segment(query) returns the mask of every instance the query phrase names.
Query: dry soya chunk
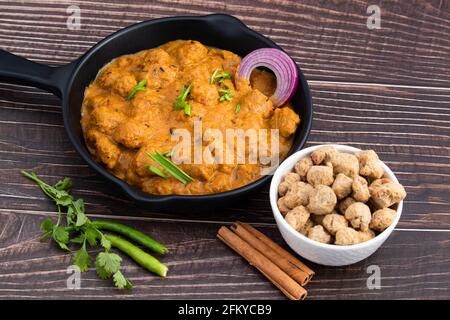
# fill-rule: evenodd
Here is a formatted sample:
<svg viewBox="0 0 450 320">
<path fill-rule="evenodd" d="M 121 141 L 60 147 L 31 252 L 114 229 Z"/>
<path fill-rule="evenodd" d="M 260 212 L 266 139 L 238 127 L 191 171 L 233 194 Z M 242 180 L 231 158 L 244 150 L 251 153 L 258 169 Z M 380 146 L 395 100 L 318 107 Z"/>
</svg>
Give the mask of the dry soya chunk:
<svg viewBox="0 0 450 320">
<path fill-rule="evenodd" d="M 333 167 L 334 174 L 337 175 L 340 173 L 342 173 L 351 178 L 359 174 L 359 161 L 355 155 L 346 153 L 337 152 L 330 155 L 330 161 Z"/>
<path fill-rule="evenodd" d="M 317 225 L 308 230 L 307 237 L 315 241 L 317 241 L 323 243 L 330 243 L 331 239 L 331 235 L 320 225 Z"/>
<path fill-rule="evenodd" d="M 333 171 L 331 167 L 319 165 L 315 165 L 317 166 L 312 166 L 309 170 L 307 174 L 307 179 L 308 183 L 309 183 L 315 187 L 319 185 L 326 185 L 328 186 L 332 184 L 334 179 L 333 176 Z"/>
<path fill-rule="evenodd" d="M 370 185 L 369 189 L 371 198 L 373 202 L 377 208 L 385 208 L 390 207 L 394 204 L 399 202 L 406 197 L 406 192 L 403 186 L 400 184 L 393 182 L 388 179 L 377 179 Z"/>
<path fill-rule="evenodd" d="M 310 220 L 311 219 L 315 224 L 319 225 L 323 225 L 323 219 L 328 215 L 330 214 L 324 215 L 311 214 Z"/>
<path fill-rule="evenodd" d="M 308 231 L 313 227 L 314 227 L 314 222 L 310 219 L 308 219 L 304 226 L 299 230 L 297 231 L 300 233 L 306 236 L 307 236 Z"/>
<path fill-rule="evenodd" d="M 356 244 L 361 242 L 361 238 L 358 231 L 357 231 L 350 227 L 346 227 L 341 229 L 340 229 L 336 232 L 335 239 L 335 244 L 338 245 L 351 245 Z"/>
<path fill-rule="evenodd" d="M 296 182 L 300 180 L 300 176 L 298 174 L 294 173 L 289 173 L 287 174 L 286 174 L 283 180 L 279 185 L 278 190 L 278 192 L 280 196 L 284 196 L 289 190 L 294 182 Z"/>
<path fill-rule="evenodd" d="M 278 189 L 278 193 L 280 197 L 284 196 L 288 191 L 290 187 L 290 184 L 284 181 L 283 181 L 279 184 Z"/>
<path fill-rule="evenodd" d="M 370 228 L 379 232 L 382 232 L 392 224 L 396 217 L 396 211 L 389 208 L 384 208 L 374 212 L 370 224 Z"/>
<path fill-rule="evenodd" d="M 360 243 L 365 242 L 375 237 L 375 233 L 373 231 L 369 229 L 366 231 L 357 231 L 350 227 L 347 227 L 340 229 L 336 232 L 335 239 L 335 244 L 338 245 L 352 245 Z"/>
<path fill-rule="evenodd" d="M 341 214 L 345 214 L 345 212 L 350 205 L 356 202 L 356 200 L 351 197 L 347 197 L 340 202 L 338 206 L 339 211 Z"/>
<path fill-rule="evenodd" d="M 297 206 L 286 214 L 285 218 L 289 225 L 291 225 L 294 229 L 298 231 L 302 229 L 308 221 L 310 214 L 304 206 Z"/>
<path fill-rule="evenodd" d="M 368 231 L 360 231 L 358 232 L 360 237 L 360 241 L 363 242 L 367 241 L 375 237 L 375 233 L 370 229 L 366 230 Z"/>
<path fill-rule="evenodd" d="M 373 179 L 378 179 L 382 177 L 384 173 L 384 171 L 380 163 L 378 155 L 372 150 L 366 150 L 358 153 L 356 155 L 360 163 L 360 172 L 359 170 L 360 175 L 372 178 Z"/>
<path fill-rule="evenodd" d="M 333 183 L 332 188 L 336 195 L 339 200 L 344 198 L 348 196 L 352 191 L 352 184 L 353 180 L 342 173 L 339 173 L 336 177 L 335 181 Z"/>
<path fill-rule="evenodd" d="M 295 182 L 300 181 L 300 176 L 298 174 L 291 172 L 286 174 L 283 180 L 283 182 L 285 182 L 289 184 L 293 184 Z"/>
<path fill-rule="evenodd" d="M 332 214 L 325 215 L 322 224 L 331 235 L 335 235 L 337 231 L 343 228 L 348 227 L 348 223 L 345 217 L 339 214 L 335 213 L 330 213 Z"/>
<path fill-rule="evenodd" d="M 308 208 L 310 212 L 318 215 L 322 215 L 331 213 L 336 205 L 337 201 L 336 195 L 330 187 L 323 185 L 319 185 L 311 191 L 309 198 L 309 203 L 307 208 Z"/>
<path fill-rule="evenodd" d="M 306 176 L 309 170 L 313 165 L 313 163 L 310 157 L 306 157 L 297 162 L 294 167 L 295 172 L 299 175 L 302 180 L 306 180 Z"/>
<path fill-rule="evenodd" d="M 284 197 L 277 199 L 277 205 L 279 210 L 284 217 L 290 210 L 290 209 L 285 203 L 285 199 Z"/>
<path fill-rule="evenodd" d="M 363 177 L 359 176 L 355 176 L 352 185 L 352 189 L 353 191 L 352 196 L 355 200 L 360 202 L 364 202 L 364 203 L 368 201 L 370 197 L 370 194 L 367 181 Z"/>
<path fill-rule="evenodd" d="M 298 182 L 293 183 L 288 191 L 283 198 L 284 204 L 288 207 L 292 209 L 300 205 L 306 206 L 308 204 L 309 200 L 310 193 L 312 192 L 313 188 L 312 186 L 308 184 L 301 181 L 296 181 Z"/>
<path fill-rule="evenodd" d="M 311 157 L 312 161 L 315 165 L 318 165 L 324 162 L 328 162 L 330 159 L 332 154 L 337 153 L 337 150 L 333 147 L 329 146 L 325 146 L 318 149 L 311 153 Z"/>
<path fill-rule="evenodd" d="M 355 229 L 359 229 L 362 231 L 367 231 L 372 218 L 370 208 L 365 204 L 360 202 L 356 202 L 348 207 L 345 213 L 345 217 L 351 224 Z"/>
</svg>

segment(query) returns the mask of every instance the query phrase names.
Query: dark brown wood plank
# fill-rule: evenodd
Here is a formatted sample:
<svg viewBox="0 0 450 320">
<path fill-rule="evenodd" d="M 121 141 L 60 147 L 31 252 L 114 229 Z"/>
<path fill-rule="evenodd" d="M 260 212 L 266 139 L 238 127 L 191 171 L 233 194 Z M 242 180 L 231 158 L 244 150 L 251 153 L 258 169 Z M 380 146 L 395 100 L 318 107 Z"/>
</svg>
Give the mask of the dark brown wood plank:
<svg viewBox="0 0 450 320">
<path fill-rule="evenodd" d="M 45 292 L 45 299 L 79 298 L 90 299 L 121 299 L 136 298 L 169 299 L 284 299 L 283 295 L 253 268 L 214 237 L 220 225 L 216 223 L 166 223 L 162 222 L 142 223 L 133 219 L 125 222 L 150 234 L 168 244 L 170 254 L 161 258 L 170 268 L 168 279 L 161 279 L 146 272 L 125 257 L 123 263 L 125 272 L 134 285 L 133 291 L 123 292 L 113 289 L 110 282 L 98 279 L 93 268 L 82 274 L 80 290 L 67 289 L 67 268 L 71 263 L 70 255 L 60 251 L 55 246 L 37 241 L 40 216 L 23 213 L 0 213 L 0 225 L 5 226 L 0 232 L 0 297 L 40 299 Z M 317 275 L 307 287 L 310 299 L 361 299 L 448 298 L 450 283 L 450 260 L 448 256 L 448 232 L 414 232 L 396 231 L 380 250 L 363 262 L 347 267 L 324 267 L 311 264 Z M 381 290 L 371 290 L 367 289 L 367 268 L 371 265 L 379 265 L 381 272 Z M 258 228 L 280 243 L 285 245 L 274 225 Z"/>
<path fill-rule="evenodd" d="M 366 9 L 369 3 L 364 1 L 227 1 L 227 3 L 197 1 L 136 1 L 126 4 L 120 1 L 78 1 L 82 11 L 82 30 L 68 31 L 66 27 L 66 8 L 72 1 L 45 0 L 14 2 L 0 0 L 0 48 L 52 65 L 66 63 L 76 58 L 105 36 L 132 23 L 161 16 L 223 12 L 236 15 L 251 27 L 267 35 L 281 45 L 295 58 L 310 80 L 315 106 L 314 123 L 308 144 L 342 143 L 376 150 L 407 188 L 408 196 L 398 228 L 378 252 L 370 258 L 353 266 L 330 268 L 312 265 L 318 274 L 308 287 L 311 299 L 380 299 L 449 298 L 449 287 L 450 173 L 450 70 L 448 63 L 450 56 L 450 1 L 381 2 L 382 30 L 369 31 L 366 27 Z M 119 195 L 112 194 L 109 186 L 79 158 L 65 135 L 58 99 L 37 89 L 0 83 L 0 298 L 42 298 L 45 291 L 45 298 L 156 298 L 171 299 L 196 298 L 283 299 L 282 295 L 256 271 L 217 240 L 215 234 L 220 225 L 237 219 L 257 223 L 261 230 L 283 244 L 275 226 L 268 201 L 267 187 L 229 208 L 212 212 L 179 212 L 163 213 L 141 208 Z M 162 280 L 150 275 L 125 258 L 126 272 L 136 286 L 132 292 L 120 293 L 107 282 L 99 280 L 92 269 L 82 277 L 82 291 L 66 290 L 67 269 L 71 257 L 50 244 L 38 243 L 40 221 L 46 216 L 55 217 L 54 207 L 32 183 L 19 175 L 18 169 L 35 170 L 50 182 L 67 175 L 75 181 L 74 195 L 85 199 L 90 217 L 110 217 L 148 232 L 169 245 L 172 254 L 161 259 L 170 265 L 170 278 Z M 382 290 L 366 289 L 367 265 L 380 265 L 382 276 Z"/>
<path fill-rule="evenodd" d="M 0 1 L 0 38 L 1 48 L 38 61 L 53 64 L 67 63 L 81 55 L 98 41 L 109 34 L 130 24 L 148 19 L 177 15 L 200 15 L 218 12 L 230 13 L 243 20 L 249 26 L 273 39 L 290 53 L 299 64 L 309 79 L 370 82 L 449 87 L 450 71 L 448 64 L 450 57 L 450 2 L 437 0 L 429 1 L 392 1 L 386 2 L 354 1 L 293 1 L 270 1 L 264 0 L 246 1 L 230 0 L 225 3 L 217 1 L 148 1 L 140 0 L 129 3 L 115 0 L 103 1 L 77 1 L 81 9 L 82 30 L 70 30 L 66 29 L 67 7 L 74 2 L 49 0 L 27 0 L 19 2 Z M 381 10 L 381 30 L 371 30 L 367 28 L 367 6 L 378 3 Z"/>
<path fill-rule="evenodd" d="M 432 90 L 379 86 L 336 84 L 311 82 L 315 106 L 314 123 L 308 145 L 327 143 L 349 144 L 361 148 L 374 148 L 394 171 L 409 193 L 405 206 L 404 215 L 399 224 L 399 228 L 450 229 L 450 189 L 448 183 L 450 171 L 450 110 L 447 106 L 450 102 L 450 92 L 445 90 Z M 161 213 L 139 208 L 119 195 L 111 194 L 110 187 L 77 156 L 65 134 L 58 100 L 35 89 L 25 88 L 25 93 L 20 93 L 22 89 L 17 86 L 6 84 L 0 86 L 0 156 L 0 169 L 4 174 L 0 176 L 0 210 L 15 210 L 52 211 L 52 205 L 31 182 L 20 176 L 18 169 L 35 170 L 46 179 L 55 180 L 64 176 L 72 177 L 75 185 L 74 193 L 86 200 L 90 213 L 143 216 L 162 219 L 233 221 L 238 219 L 272 224 L 273 220 L 268 200 L 267 187 L 229 208 L 219 211 L 201 213 L 188 211 L 184 212 Z M 31 102 L 34 94 L 37 102 Z"/>
</svg>

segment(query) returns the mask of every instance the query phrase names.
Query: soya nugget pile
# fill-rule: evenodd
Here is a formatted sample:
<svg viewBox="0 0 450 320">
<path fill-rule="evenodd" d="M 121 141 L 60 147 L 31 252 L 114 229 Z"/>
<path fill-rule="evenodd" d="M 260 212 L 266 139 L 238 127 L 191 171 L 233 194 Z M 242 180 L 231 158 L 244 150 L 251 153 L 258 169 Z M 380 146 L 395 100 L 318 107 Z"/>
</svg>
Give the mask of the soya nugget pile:
<svg viewBox="0 0 450 320">
<path fill-rule="evenodd" d="M 278 207 L 288 223 L 296 230 L 313 240 L 324 243 L 340 245 L 351 245 L 367 241 L 371 239 L 391 225 L 396 216 L 395 206 L 406 197 L 406 192 L 402 185 L 384 177 L 384 172 L 377 154 L 372 150 L 367 150 L 354 154 L 339 152 L 334 148 L 326 146 L 318 149 L 295 164 L 294 171 L 286 174 L 278 188 L 279 197 L 278 202 Z"/>
</svg>

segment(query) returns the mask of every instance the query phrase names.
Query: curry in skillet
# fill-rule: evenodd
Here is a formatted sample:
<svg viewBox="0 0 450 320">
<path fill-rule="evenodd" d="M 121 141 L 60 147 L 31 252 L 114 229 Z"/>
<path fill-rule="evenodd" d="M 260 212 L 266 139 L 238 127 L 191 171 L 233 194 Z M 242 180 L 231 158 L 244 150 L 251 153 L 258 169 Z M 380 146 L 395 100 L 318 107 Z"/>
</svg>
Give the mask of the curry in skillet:
<svg viewBox="0 0 450 320">
<path fill-rule="evenodd" d="M 86 143 L 95 160 L 102 164 L 116 176 L 148 193 L 164 195 L 171 194 L 207 194 L 227 191 L 248 184 L 261 176 L 261 168 L 268 164 L 243 162 L 236 157 L 227 162 L 186 161 L 176 165 L 192 179 L 184 181 L 175 177 L 149 155 L 156 154 L 169 160 L 173 156 L 172 152 L 177 143 L 172 134 L 178 129 L 183 129 L 193 134 L 191 140 L 196 139 L 203 150 L 211 149 L 210 140 L 205 136 L 200 140 L 194 136 L 195 123 L 200 121 L 202 133 L 209 128 L 215 128 L 225 136 L 227 129 L 279 129 L 279 158 L 283 158 L 291 147 L 293 135 L 300 121 L 299 117 L 293 110 L 289 102 L 275 109 L 270 98 L 276 87 L 276 79 L 271 72 L 254 70 L 249 81 L 237 76 L 241 57 L 229 51 L 207 47 L 196 41 L 177 40 L 165 44 L 160 47 L 117 58 L 104 67 L 93 82 L 86 88 L 82 109 L 81 123 Z"/>
</svg>

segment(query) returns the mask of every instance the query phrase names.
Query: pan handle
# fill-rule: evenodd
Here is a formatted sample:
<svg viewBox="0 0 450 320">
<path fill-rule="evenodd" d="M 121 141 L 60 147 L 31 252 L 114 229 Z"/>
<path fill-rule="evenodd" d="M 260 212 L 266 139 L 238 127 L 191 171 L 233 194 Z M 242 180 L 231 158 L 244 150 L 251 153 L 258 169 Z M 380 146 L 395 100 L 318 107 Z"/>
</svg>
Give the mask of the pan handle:
<svg viewBox="0 0 450 320">
<path fill-rule="evenodd" d="M 26 59 L 0 49 L 0 82 L 17 83 L 15 84 L 29 85 L 37 87 L 53 93 L 57 96 L 61 98 L 64 91 L 68 83 L 69 78 L 75 65 L 75 62 L 59 67 L 53 67 L 37 63 Z"/>
</svg>

